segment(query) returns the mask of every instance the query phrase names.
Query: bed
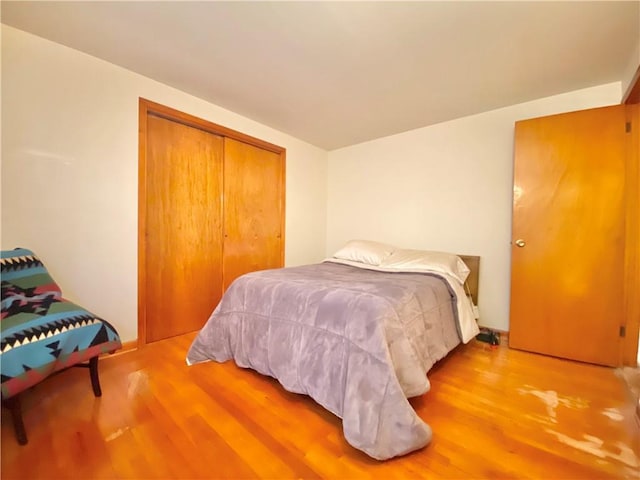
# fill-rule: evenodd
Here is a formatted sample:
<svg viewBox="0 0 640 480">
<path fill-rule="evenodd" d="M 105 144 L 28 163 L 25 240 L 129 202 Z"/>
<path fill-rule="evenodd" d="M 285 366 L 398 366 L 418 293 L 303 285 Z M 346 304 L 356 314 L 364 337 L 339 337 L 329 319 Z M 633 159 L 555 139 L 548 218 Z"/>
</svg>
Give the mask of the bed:
<svg viewBox="0 0 640 480">
<path fill-rule="evenodd" d="M 478 257 L 461 257 L 447 253 L 400 249 L 375 242 L 351 241 L 330 258 L 318 264 L 254 272 L 235 279 L 187 352 L 187 363 L 191 365 L 212 360 L 219 362 L 234 360 L 237 365 L 276 378 L 287 391 L 308 395 L 325 408 L 342 419 L 344 436 L 351 445 L 376 459 L 382 460 L 405 454 L 427 445 L 432 437 L 431 429 L 414 411 L 407 399 L 427 392 L 431 388 L 426 374 L 432 366 L 462 342 L 467 342 L 478 333 L 472 306 L 472 296 L 477 293 Z"/>
</svg>

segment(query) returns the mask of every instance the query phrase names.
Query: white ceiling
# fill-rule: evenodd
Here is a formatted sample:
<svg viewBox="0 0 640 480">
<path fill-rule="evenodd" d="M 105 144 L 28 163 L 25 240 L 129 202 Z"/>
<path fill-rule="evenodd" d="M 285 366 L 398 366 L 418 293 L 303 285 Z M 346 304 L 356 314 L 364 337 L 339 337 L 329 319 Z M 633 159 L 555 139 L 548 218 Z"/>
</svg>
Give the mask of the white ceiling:
<svg viewBox="0 0 640 480">
<path fill-rule="evenodd" d="M 1 22 L 90 54 L 172 86 L 328 150 L 456 118 L 559 93 L 621 80 L 640 37 L 640 2 L 332 2 L 16 2 L 4 0 L 1 6 Z"/>
</svg>

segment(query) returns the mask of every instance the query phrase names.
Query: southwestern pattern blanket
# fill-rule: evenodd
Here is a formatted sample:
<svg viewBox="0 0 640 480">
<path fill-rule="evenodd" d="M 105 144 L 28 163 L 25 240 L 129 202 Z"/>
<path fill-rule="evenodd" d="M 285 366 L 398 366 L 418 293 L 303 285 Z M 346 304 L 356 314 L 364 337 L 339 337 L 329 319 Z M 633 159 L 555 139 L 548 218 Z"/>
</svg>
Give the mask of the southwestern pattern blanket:
<svg viewBox="0 0 640 480">
<path fill-rule="evenodd" d="M 0 346 L 1 394 L 3 400 L 13 397 L 58 371 L 83 362 L 104 353 L 112 352 L 122 347 L 119 335 L 111 324 L 79 306 L 63 298 L 61 290 L 41 261 L 32 251 L 25 249 L 1 251 L 0 257 L 2 298 L 1 303 Z"/>
</svg>

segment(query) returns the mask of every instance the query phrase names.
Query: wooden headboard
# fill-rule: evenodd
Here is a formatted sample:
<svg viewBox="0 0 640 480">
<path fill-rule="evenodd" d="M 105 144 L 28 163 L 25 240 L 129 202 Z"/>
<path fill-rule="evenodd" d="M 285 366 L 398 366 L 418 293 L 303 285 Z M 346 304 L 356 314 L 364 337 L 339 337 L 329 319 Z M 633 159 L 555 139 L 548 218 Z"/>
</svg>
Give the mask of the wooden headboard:
<svg viewBox="0 0 640 480">
<path fill-rule="evenodd" d="M 478 256 L 458 255 L 465 263 L 469 267 L 470 271 L 469 275 L 466 281 L 465 291 L 467 287 L 471 293 L 474 305 L 477 305 L 478 301 L 479 277 L 479 271 L 480 257 Z"/>
</svg>

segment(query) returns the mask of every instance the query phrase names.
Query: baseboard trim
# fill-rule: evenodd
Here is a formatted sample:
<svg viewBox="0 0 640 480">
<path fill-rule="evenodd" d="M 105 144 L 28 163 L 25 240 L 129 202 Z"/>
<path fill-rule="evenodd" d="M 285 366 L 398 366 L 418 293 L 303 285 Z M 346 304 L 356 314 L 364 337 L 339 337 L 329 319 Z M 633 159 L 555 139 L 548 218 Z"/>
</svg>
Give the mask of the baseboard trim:
<svg viewBox="0 0 640 480">
<path fill-rule="evenodd" d="M 104 359 L 116 357 L 122 354 L 128 353 L 138 349 L 138 340 L 136 339 L 131 341 L 125 342 L 122 343 L 122 348 L 117 351 L 113 353 L 109 353 L 101 355 L 101 359 Z"/>
</svg>

